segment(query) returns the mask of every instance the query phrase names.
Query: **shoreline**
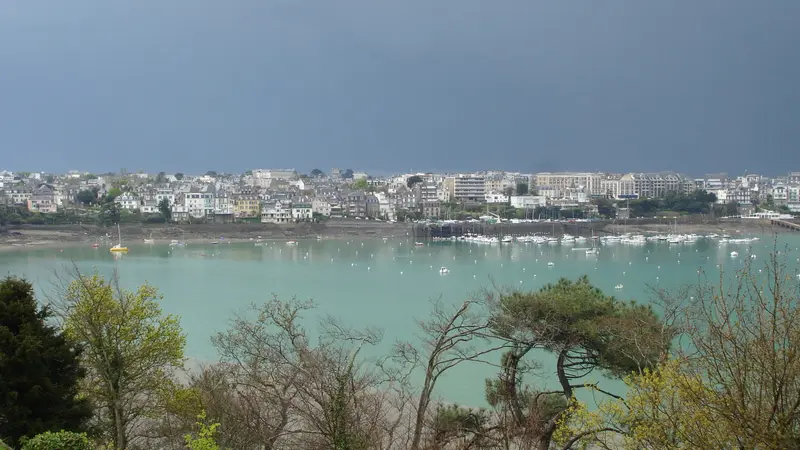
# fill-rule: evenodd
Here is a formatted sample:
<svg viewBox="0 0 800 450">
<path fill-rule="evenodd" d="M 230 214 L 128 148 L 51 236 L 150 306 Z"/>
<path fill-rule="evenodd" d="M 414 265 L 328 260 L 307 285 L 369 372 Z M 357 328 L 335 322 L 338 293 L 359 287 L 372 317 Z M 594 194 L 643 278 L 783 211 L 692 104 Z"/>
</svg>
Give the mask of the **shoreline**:
<svg viewBox="0 0 800 450">
<path fill-rule="evenodd" d="M 154 245 L 169 244 L 173 239 L 190 244 L 209 244 L 216 242 L 244 243 L 257 240 L 266 241 L 313 239 L 320 237 L 325 240 L 358 238 L 369 239 L 386 237 L 411 236 L 410 225 L 372 221 L 345 220 L 330 223 L 314 224 L 309 223 L 291 224 L 197 224 L 193 225 L 137 224 L 125 224 L 121 225 L 122 244 L 127 245 L 144 245 L 144 239 L 153 238 Z M 117 243 L 116 229 L 99 227 L 95 225 L 30 225 L 11 227 L 6 231 L 0 231 L 0 251 L 27 250 L 39 248 L 64 248 L 85 245 L 100 244 L 101 248 L 108 247 Z"/>
<path fill-rule="evenodd" d="M 413 224 L 352 220 L 343 220 L 316 224 L 307 223 L 293 224 L 197 224 L 193 225 L 129 224 L 121 226 L 123 245 L 145 245 L 144 238 L 154 239 L 153 245 L 169 244 L 173 240 L 183 241 L 188 244 L 245 243 L 259 239 L 264 242 L 271 241 L 318 239 L 327 240 L 362 239 L 377 239 L 385 237 L 404 237 L 413 238 Z M 116 244 L 116 230 L 89 225 L 26 225 L 28 226 L 11 227 L 6 231 L 0 231 L 0 252 L 11 251 L 24 251 L 38 249 L 71 248 L 98 243 L 102 249 Z M 739 219 L 735 220 L 696 221 L 677 224 L 677 233 L 747 235 L 760 235 L 794 233 L 784 228 L 771 226 L 768 222 Z M 606 222 L 594 231 L 609 234 L 637 233 L 646 234 L 668 234 L 676 230 L 675 224 L 642 220 L 625 223 Z M 541 228 L 549 233 L 552 224 L 537 223 L 534 228 Z M 561 224 L 559 232 L 571 232 L 572 224 Z M 535 231 L 527 223 L 516 231 Z M 513 232 L 514 225 L 503 225 L 509 232 Z M 425 240 L 421 235 L 416 239 Z"/>
</svg>

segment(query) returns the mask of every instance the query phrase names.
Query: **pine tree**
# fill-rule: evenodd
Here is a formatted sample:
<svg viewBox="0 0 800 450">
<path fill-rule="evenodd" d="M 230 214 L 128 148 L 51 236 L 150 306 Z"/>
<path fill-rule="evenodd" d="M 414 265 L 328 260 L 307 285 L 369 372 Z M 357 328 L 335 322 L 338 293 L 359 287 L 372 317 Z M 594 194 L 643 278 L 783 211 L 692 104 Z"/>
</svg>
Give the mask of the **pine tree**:
<svg viewBox="0 0 800 450">
<path fill-rule="evenodd" d="M 63 430 L 83 431 L 91 413 L 88 402 L 78 397 L 78 383 L 85 374 L 78 361 L 80 350 L 71 345 L 58 329 L 46 323 L 51 315 L 47 308 L 38 308 L 31 284 L 24 280 L 8 276 L 0 284 L 0 438 L 13 447 L 18 446 L 22 437 L 30 438 L 42 432 Z"/>
</svg>

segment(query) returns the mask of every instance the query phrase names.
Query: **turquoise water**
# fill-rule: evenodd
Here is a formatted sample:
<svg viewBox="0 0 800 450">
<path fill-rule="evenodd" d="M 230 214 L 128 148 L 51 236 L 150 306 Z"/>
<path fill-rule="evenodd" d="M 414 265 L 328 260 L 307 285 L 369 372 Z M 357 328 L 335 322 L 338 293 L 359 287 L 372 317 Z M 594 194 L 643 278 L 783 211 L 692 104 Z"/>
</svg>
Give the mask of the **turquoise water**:
<svg viewBox="0 0 800 450">
<path fill-rule="evenodd" d="M 174 249 L 164 245 L 131 245 L 129 254 L 114 257 L 106 248 L 37 249 L 0 252 L 0 273 L 27 277 L 41 291 L 51 290 L 55 281 L 54 271 L 65 271 L 73 260 L 84 273 L 95 269 L 106 276 L 117 270 L 124 285 L 132 287 L 146 281 L 158 287 L 164 296 L 163 311 L 179 315 L 188 337 L 187 356 L 204 361 L 217 360 L 209 339 L 213 333 L 224 330 L 232 316 L 252 303 L 269 300 L 274 293 L 282 298 L 314 299 L 320 312 L 335 315 L 354 327 L 377 326 L 385 331 L 383 343 L 371 353 L 385 352 L 398 339 L 415 339 L 415 319 L 425 318 L 430 309 L 430 300 L 441 296 L 444 301 L 455 304 L 493 283 L 507 288 L 534 289 L 563 277 L 574 278 L 586 273 L 597 287 L 618 297 L 646 302 L 653 287 L 674 288 L 698 281 L 698 270 L 702 268 L 709 280 L 716 279 L 720 269 L 730 272 L 744 263 L 749 246 L 762 262 L 773 248 L 773 236 L 765 235 L 756 243 L 719 245 L 716 241 L 703 239 L 694 244 L 649 243 L 642 246 L 615 244 L 602 246 L 599 255 L 586 255 L 581 244 L 570 245 L 433 243 L 420 248 L 405 240 L 300 241 L 296 247 L 277 241 L 260 246 L 249 243 L 190 246 Z M 497 370 L 485 364 L 461 365 L 439 384 L 437 394 L 448 400 L 471 405 L 483 405 L 483 379 L 492 376 Z M 779 236 L 779 249 L 800 247 L 800 235 Z M 439 267 L 446 266 L 451 273 L 440 276 Z M 742 253 L 737 259 L 729 257 L 732 250 Z M 796 251 L 788 260 L 797 267 Z M 552 367 L 549 358 L 544 359 L 544 368 Z"/>
</svg>

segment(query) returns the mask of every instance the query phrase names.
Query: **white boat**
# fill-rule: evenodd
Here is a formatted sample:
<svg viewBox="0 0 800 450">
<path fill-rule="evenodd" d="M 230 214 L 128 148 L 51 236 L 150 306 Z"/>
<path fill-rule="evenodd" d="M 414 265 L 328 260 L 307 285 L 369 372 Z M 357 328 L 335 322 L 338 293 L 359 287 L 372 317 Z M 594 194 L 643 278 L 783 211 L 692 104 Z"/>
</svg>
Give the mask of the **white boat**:
<svg viewBox="0 0 800 450">
<path fill-rule="evenodd" d="M 144 243 L 149 244 L 153 244 L 154 242 L 154 240 L 152 238 L 152 231 L 149 236 L 149 238 L 146 238 L 144 239 Z"/>
<path fill-rule="evenodd" d="M 586 249 L 585 252 L 587 254 L 598 254 L 597 249 L 593 248 L 589 248 L 591 249 Z"/>
<path fill-rule="evenodd" d="M 293 240 L 291 240 L 286 242 L 286 245 L 296 245 L 298 244 L 297 241 Z"/>
<path fill-rule="evenodd" d="M 424 246 L 425 244 L 421 242 L 415 242 L 415 246 L 420 247 Z"/>
<path fill-rule="evenodd" d="M 730 257 L 734 258 L 739 256 L 739 253 L 735 251 L 733 251 L 730 253 Z"/>
<path fill-rule="evenodd" d="M 513 237 L 511 236 L 503 236 L 501 240 L 502 243 L 509 243 L 513 242 Z"/>
<path fill-rule="evenodd" d="M 615 289 L 620 290 L 624 288 L 625 287 L 621 284 L 617 284 L 615 287 Z"/>
<path fill-rule="evenodd" d="M 440 274 L 447 274 L 449 273 L 449 269 L 443 266 L 442 266 L 439 271 Z"/>
<path fill-rule="evenodd" d="M 547 265 L 549 267 L 553 267 L 555 264 L 552 262 L 548 262 Z"/>
</svg>

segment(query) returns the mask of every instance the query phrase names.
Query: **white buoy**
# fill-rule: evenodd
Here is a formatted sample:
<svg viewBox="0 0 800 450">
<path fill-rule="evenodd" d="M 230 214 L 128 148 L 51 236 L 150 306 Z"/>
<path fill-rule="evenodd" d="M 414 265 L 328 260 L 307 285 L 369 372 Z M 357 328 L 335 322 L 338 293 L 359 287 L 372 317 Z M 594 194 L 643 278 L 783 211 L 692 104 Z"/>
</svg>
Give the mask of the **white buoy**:
<svg viewBox="0 0 800 450">
<path fill-rule="evenodd" d="M 371 267 L 368 266 L 367 269 L 369 272 L 371 269 Z"/>
<path fill-rule="evenodd" d="M 403 275 L 403 271 L 400 271 L 400 275 Z"/>
</svg>

